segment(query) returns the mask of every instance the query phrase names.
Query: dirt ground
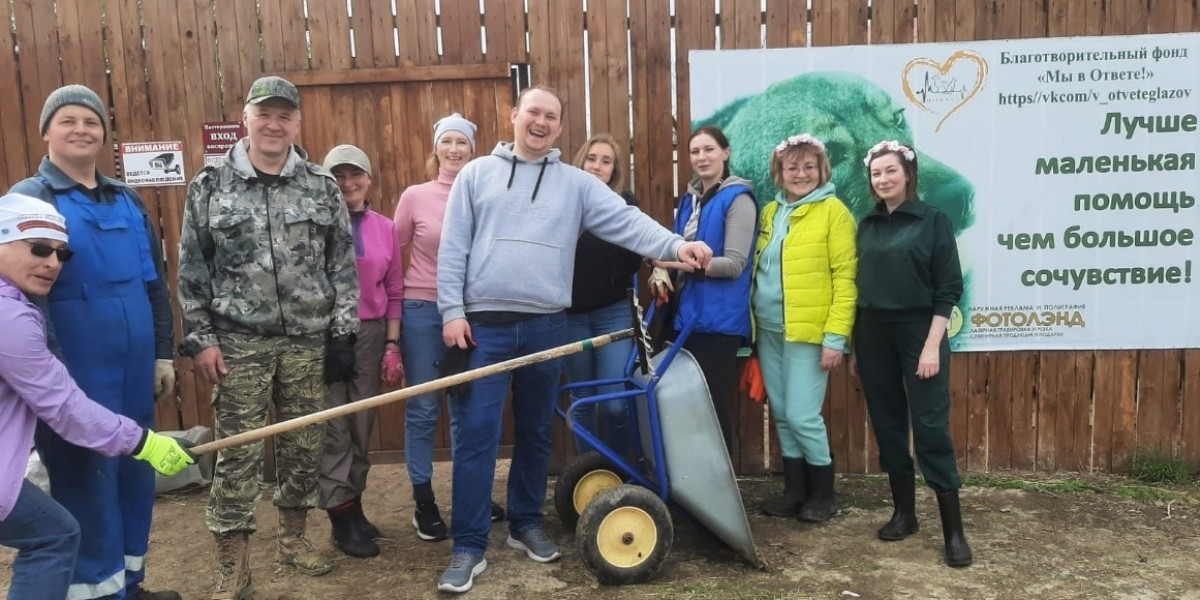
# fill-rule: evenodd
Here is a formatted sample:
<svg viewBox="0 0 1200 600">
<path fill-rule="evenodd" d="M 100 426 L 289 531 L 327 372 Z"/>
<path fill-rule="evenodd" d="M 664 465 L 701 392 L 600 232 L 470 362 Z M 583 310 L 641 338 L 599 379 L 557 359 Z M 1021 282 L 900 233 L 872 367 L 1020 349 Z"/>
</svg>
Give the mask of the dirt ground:
<svg viewBox="0 0 1200 600">
<path fill-rule="evenodd" d="M 1196 495 L 1171 503 L 1135 501 L 1100 493 L 1053 494 L 986 487 L 964 488 L 963 509 L 966 530 L 975 552 L 975 566 L 959 571 L 941 565 L 941 536 L 935 500 L 927 489 L 918 493 L 921 533 L 901 542 L 883 543 L 874 538 L 874 529 L 891 515 L 886 477 L 849 475 L 838 479 L 838 514 L 830 523 L 815 525 L 761 516 L 752 508 L 750 522 L 765 570 L 754 569 L 685 518 L 675 518 L 675 544 L 662 570 L 651 584 L 622 587 L 600 586 L 584 567 L 570 535 L 563 531 L 548 500 L 547 530 L 564 544 L 563 560 L 544 566 L 504 546 L 505 526 L 493 528 L 488 568 L 466 597 L 477 600 L 585 598 L 603 600 L 643 598 L 763 600 L 774 599 L 1047 599 L 1200 600 L 1200 504 Z M 252 538 L 252 566 L 257 600 L 384 600 L 452 597 L 435 591 L 435 582 L 448 560 L 449 542 L 421 542 L 410 527 L 413 504 L 402 464 L 374 467 L 365 501 L 367 515 L 384 531 L 381 556 L 363 561 L 338 554 L 334 572 L 312 579 L 274 568 L 275 517 L 268 499 L 259 504 L 260 531 Z M 202 523 L 206 489 L 164 495 L 157 504 L 149 560 L 149 587 L 178 589 L 186 600 L 207 599 L 214 576 L 214 547 Z M 742 496 L 750 508 L 779 488 L 779 479 L 752 478 L 741 481 Z M 316 511 L 310 518 L 311 538 L 330 553 L 328 520 Z M 444 512 L 448 499 L 449 464 L 436 466 Z M 0 569 L 11 570 L 12 552 L 0 552 Z M 502 490 L 507 466 L 500 465 L 497 490 Z"/>
</svg>

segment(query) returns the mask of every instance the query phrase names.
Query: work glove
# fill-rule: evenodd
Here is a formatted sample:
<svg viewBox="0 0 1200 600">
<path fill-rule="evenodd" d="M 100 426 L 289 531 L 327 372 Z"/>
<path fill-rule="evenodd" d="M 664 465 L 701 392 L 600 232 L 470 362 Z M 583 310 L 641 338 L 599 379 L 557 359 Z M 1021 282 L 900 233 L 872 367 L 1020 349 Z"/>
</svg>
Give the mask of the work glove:
<svg viewBox="0 0 1200 600">
<path fill-rule="evenodd" d="M 464 372 L 469 368 L 471 352 L 476 348 L 473 343 L 465 349 L 454 346 L 448 347 L 442 358 L 434 364 L 441 378 L 447 377 Z M 469 390 L 470 382 L 464 382 L 451 387 L 447 390 L 448 394 L 459 396 L 465 395 Z"/>
<path fill-rule="evenodd" d="M 339 336 L 334 336 L 327 345 L 325 359 L 324 379 L 326 383 L 334 383 L 353 381 L 358 375 L 356 363 L 355 346 L 356 336 L 352 334 Z"/>
<path fill-rule="evenodd" d="M 741 375 L 740 384 L 740 389 L 748 398 L 757 403 L 761 403 L 765 401 L 767 397 L 759 359 L 756 355 L 752 355 L 746 362 Z"/>
<path fill-rule="evenodd" d="M 385 345 L 385 349 L 381 365 L 381 380 L 390 385 L 396 385 L 402 383 L 404 379 L 404 371 L 402 365 L 401 353 L 399 347 L 393 343 L 389 343 Z"/>
<path fill-rule="evenodd" d="M 154 398 L 158 398 L 165 392 L 174 390 L 176 382 L 176 376 L 174 362 L 169 359 L 156 359 L 154 367 Z"/>
<path fill-rule="evenodd" d="M 667 302 L 670 294 L 674 289 L 669 272 L 665 269 L 660 267 L 654 267 L 648 281 L 652 296 L 654 296 L 657 305 L 661 305 Z"/>
<path fill-rule="evenodd" d="M 159 473 L 165 476 L 173 476 L 195 462 L 195 458 L 181 441 L 166 435 L 159 434 L 149 429 L 145 429 L 143 436 L 133 455 L 135 459 L 145 461 Z"/>
</svg>

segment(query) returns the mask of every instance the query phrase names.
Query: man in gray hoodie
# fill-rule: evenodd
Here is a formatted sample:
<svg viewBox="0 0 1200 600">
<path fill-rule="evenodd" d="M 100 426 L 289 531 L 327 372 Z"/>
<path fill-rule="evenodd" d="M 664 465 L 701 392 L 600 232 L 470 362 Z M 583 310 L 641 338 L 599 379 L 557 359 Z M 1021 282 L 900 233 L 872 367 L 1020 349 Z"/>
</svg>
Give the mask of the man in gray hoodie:
<svg viewBox="0 0 1200 600">
<path fill-rule="evenodd" d="M 476 368 L 568 343 L 565 310 L 570 304 L 576 242 L 583 231 L 647 257 L 682 261 L 694 267 L 706 267 L 713 253 L 703 242 L 686 242 L 625 201 L 592 175 L 560 161 L 560 151 L 553 147 L 561 131 L 562 101 L 552 89 L 537 86 L 522 92 L 511 114 L 515 142 L 498 144 L 491 154 L 465 165 L 450 191 L 438 259 L 438 301 L 444 324 L 443 337 L 447 347 L 473 348 L 468 367 Z M 451 408 L 458 426 L 454 441 L 451 563 L 437 584 L 440 591 L 466 592 L 488 565 L 484 557 L 490 529 L 490 497 L 510 375 L 505 373 L 473 381 L 468 392 L 455 398 Z M 541 510 L 546 492 L 552 418 L 562 366 L 560 359 L 527 366 L 512 373 L 515 441 L 508 482 L 509 537 L 506 545 L 524 552 L 534 561 L 549 562 L 560 558 L 558 546 L 544 533 Z"/>
</svg>

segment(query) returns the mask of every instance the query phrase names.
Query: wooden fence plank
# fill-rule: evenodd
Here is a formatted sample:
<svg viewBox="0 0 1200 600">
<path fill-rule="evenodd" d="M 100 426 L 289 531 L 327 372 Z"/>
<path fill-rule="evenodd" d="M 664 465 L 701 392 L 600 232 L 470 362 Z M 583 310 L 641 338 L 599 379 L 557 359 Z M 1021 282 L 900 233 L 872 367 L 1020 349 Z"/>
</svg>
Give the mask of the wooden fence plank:
<svg viewBox="0 0 1200 600">
<path fill-rule="evenodd" d="M 349 14 L 347 8 L 347 0 L 330 0 L 326 6 L 326 15 L 328 31 L 329 61 L 327 68 L 336 70 L 349 69 L 354 66 L 354 57 L 352 53 L 351 26 Z M 367 46 L 366 56 L 369 57 L 373 50 L 373 46 Z M 314 63 L 313 68 L 322 68 Z M 313 0 L 308 0 L 311 6 Z"/>
<path fill-rule="evenodd" d="M 823 408 L 830 452 L 835 456 L 835 466 L 839 471 L 848 472 L 850 464 L 861 467 L 861 444 L 858 448 L 858 461 L 850 456 L 856 452 L 850 441 L 850 430 L 854 425 L 847 420 L 849 399 L 853 391 L 847 377 L 848 368 L 844 366 L 828 373 L 828 389 Z"/>
<path fill-rule="evenodd" d="M 992 352 L 989 357 L 989 366 L 987 394 L 988 434 L 988 470 L 1011 468 L 1012 454 L 1012 426 L 1013 354 L 1004 352 Z"/>
<path fill-rule="evenodd" d="M 607 16 L 610 11 L 614 12 L 618 10 L 623 13 L 625 7 L 623 1 L 619 7 L 613 2 L 602 0 L 591 0 L 588 4 L 584 17 L 586 34 L 585 38 L 589 60 L 587 65 L 590 90 L 588 103 L 590 119 L 587 125 L 588 136 L 603 132 L 609 132 L 612 128 L 612 120 L 609 103 L 606 101 L 608 88 L 615 84 L 607 79 L 607 58 L 616 51 L 617 47 L 609 48 L 608 21 Z"/>
<path fill-rule="evenodd" d="M 1167 405 L 1171 403 L 1164 395 L 1163 380 L 1165 367 L 1163 350 L 1145 350 L 1140 352 L 1136 380 L 1136 393 L 1134 399 L 1135 426 L 1133 447 L 1135 451 L 1145 451 L 1158 450 L 1160 441 L 1171 439 L 1169 435 L 1164 435 L 1163 426 L 1163 414 Z"/>
<path fill-rule="evenodd" d="M 46 98 L 52 91 L 62 85 L 61 70 L 58 63 L 56 22 L 52 3 L 29 0 L 15 0 L 13 4 L 16 38 L 16 44 L 20 49 L 17 59 L 24 109 L 24 126 L 30 143 L 26 147 L 26 163 L 35 170 L 45 152 L 38 127 L 41 109 Z"/>
<path fill-rule="evenodd" d="M 290 69 L 307 68 L 307 59 L 302 67 L 295 64 L 289 64 L 289 57 L 295 62 L 296 49 L 285 47 L 282 29 L 283 23 L 282 9 L 280 5 L 283 0 L 260 0 L 258 4 L 259 10 L 258 22 L 261 33 L 262 52 L 260 54 L 262 71 L 266 73 L 273 73 Z M 258 40 L 256 36 L 249 40 Z M 244 43 L 248 40 L 240 40 Z"/>
<path fill-rule="evenodd" d="M 990 471 L 992 466 L 989 460 L 989 434 L 988 377 L 990 373 L 990 354 L 982 352 L 968 353 L 967 440 L 967 464 L 969 469 L 975 471 Z"/>
<path fill-rule="evenodd" d="M 1136 417 L 1138 351 L 1117 351 L 1116 356 L 1116 370 L 1114 374 L 1114 403 L 1112 451 L 1112 461 L 1111 468 L 1115 470 L 1124 470 L 1130 466 L 1135 448 Z"/>
<path fill-rule="evenodd" d="M 1112 351 L 1096 351 L 1093 371 L 1094 385 L 1094 393 L 1092 449 L 1092 468 L 1102 472 L 1109 472 L 1112 467 L 1112 456 L 1115 396 L 1116 391 L 1114 383 L 1117 364 L 1116 353 Z"/>
<path fill-rule="evenodd" d="M 465 64 L 474 64 L 483 62 L 480 3 L 476 0 L 442 0 L 441 5 L 443 13 L 442 17 L 443 39 L 444 47 L 448 32 L 450 37 L 455 38 L 455 43 L 458 49 L 458 58 L 451 62 Z M 582 12 L 582 4 L 576 3 L 579 7 Z M 452 23 L 446 22 L 449 16 Z M 578 39 L 582 42 L 582 34 Z M 582 23 L 582 19 L 575 22 Z M 448 57 L 443 57 L 444 62 Z"/>
<path fill-rule="evenodd" d="M 1015 469 L 1028 470 L 1034 468 L 1036 451 L 1037 397 L 1036 385 L 1037 381 L 1038 353 L 1027 351 L 1013 353 L 1011 393 L 1012 404 L 1011 415 L 1011 467 Z"/>
<path fill-rule="evenodd" d="M 968 465 L 968 444 L 969 388 L 970 378 L 969 357 L 968 353 L 953 353 L 948 367 L 949 371 L 949 389 L 951 405 L 950 418 L 950 431 L 957 463 L 960 470 L 966 470 Z"/>
<path fill-rule="evenodd" d="M 873 0 L 871 8 L 870 29 L 870 44 L 889 44 L 897 42 L 895 35 L 896 29 L 894 19 L 897 8 L 904 0 Z"/>
<path fill-rule="evenodd" d="M 1188 349 L 1183 352 L 1183 360 L 1181 377 L 1182 385 L 1180 455 L 1194 470 L 1200 468 L 1200 349 Z"/>
<path fill-rule="evenodd" d="M 806 3 L 794 2 L 783 0 L 768 0 L 766 8 L 766 48 L 804 47 L 806 43 L 807 9 Z"/>
<path fill-rule="evenodd" d="M 833 22 L 832 15 L 834 6 L 841 0 L 812 0 L 812 15 L 811 28 L 812 42 L 814 46 L 827 46 L 833 44 Z"/>
<path fill-rule="evenodd" d="M 1180 350 L 1163 350 L 1163 375 L 1162 394 L 1164 399 L 1158 443 L 1158 449 L 1163 455 L 1171 457 L 1179 455 L 1181 438 L 1182 390 L 1182 377 L 1184 352 Z"/>
<path fill-rule="evenodd" d="M 1059 390 L 1060 373 L 1074 371 L 1066 368 L 1066 353 L 1057 351 L 1040 351 L 1038 356 L 1035 402 L 1037 406 L 1035 428 L 1036 435 L 1035 466 L 1036 470 L 1051 471 L 1056 469 L 1057 461 L 1058 409 L 1060 405 L 1068 403 L 1066 395 Z"/>
<path fill-rule="evenodd" d="M 22 104 L 22 86 L 17 58 L 15 52 L 16 42 L 11 27 L 0 27 L 0 46 L 4 55 L 0 58 L 0 80 L 10 84 L 0 87 L 0 122 L 10 124 L 20 123 L 23 119 Z M 4 180 L 0 182 L 4 190 L 29 175 L 33 171 L 28 160 L 27 148 L 41 138 L 26 138 L 27 131 L 37 128 L 12 126 L 0 128 L 0 136 L 3 140 L 3 168 L 0 173 Z M 12 7 L 8 2 L 0 3 L 0 21 L 6 24 L 11 23 L 13 18 Z"/>
<path fill-rule="evenodd" d="M 678 116 L 677 129 L 679 156 L 677 168 L 677 177 L 681 187 L 691 178 L 692 170 L 687 154 L 687 142 L 691 134 L 694 117 L 691 113 L 690 54 L 691 50 L 711 50 L 716 48 L 716 22 L 715 3 L 711 0 L 694 0 L 689 6 L 689 10 L 680 12 L 676 17 L 676 56 L 680 57 L 676 65 L 677 112 Z M 660 214 L 650 213 L 663 222 L 669 222 L 671 212 Z"/>
<path fill-rule="evenodd" d="M 1065 351 L 1056 353 L 1059 362 L 1053 374 L 1057 380 L 1054 385 L 1056 392 L 1052 406 L 1048 407 L 1044 404 L 1040 415 L 1045 415 L 1054 410 L 1054 428 L 1050 441 L 1053 445 L 1053 462 L 1048 457 L 1044 464 L 1046 469 L 1071 470 L 1087 469 L 1086 457 L 1078 445 L 1077 422 L 1075 418 L 1076 411 L 1088 411 L 1088 403 L 1080 403 L 1076 389 L 1079 352 Z M 1039 423 L 1039 433 L 1046 433 L 1050 428 Z M 1039 461 L 1045 454 L 1043 447 L 1039 445 Z M 1043 356 L 1049 354 L 1043 351 Z"/>
<path fill-rule="evenodd" d="M 1074 422 L 1074 452 L 1079 470 L 1088 471 L 1097 469 L 1094 447 L 1095 429 L 1095 406 L 1094 402 L 1096 387 L 1095 371 L 1096 363 L 1096 352 L 1076 352 L 1075 357 L 1075 384 L 1073 391 L 1075 409 L 1072 415 Z"/>
<path fill-rule="evenodd" d="M 756 49 L 762 47 L 761 38 L 761 13 L 759 0 L 723 0 L 720 4 L 721 17 L 720 34 L 720 49 Z"/>
</svg>

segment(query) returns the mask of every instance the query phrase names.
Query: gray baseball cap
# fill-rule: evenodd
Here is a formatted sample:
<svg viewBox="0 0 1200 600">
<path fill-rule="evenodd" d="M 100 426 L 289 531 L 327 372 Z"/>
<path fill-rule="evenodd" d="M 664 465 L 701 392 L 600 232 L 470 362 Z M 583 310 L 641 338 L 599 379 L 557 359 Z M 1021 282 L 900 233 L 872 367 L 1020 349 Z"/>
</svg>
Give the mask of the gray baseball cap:
<svg viewBox="0 0 1200 600">
<path fill-rule="evenodd" d="M 335 147 L 328 152 L 324 159 L 323 166 L 326 170 L 332 171 L 333 168 L 340 165 L 351 165 L 365 171 L 368 175 L 372 174 L 371 164 L 369 159 L 365 152 L 358 147 L 348 144 L 343 144 Z"/>
<path fill-rule="evenodd" d="M 258 79 L 254 82 L 249 91 L 246 100 L 246 104 L 257 104 L 268 99 L 277 98 L 290 102 L 298 108 L 300 107 L 300 94 L 295 85 L 283 78 L 276 76 L 266 76 Z"/>
</svg>

